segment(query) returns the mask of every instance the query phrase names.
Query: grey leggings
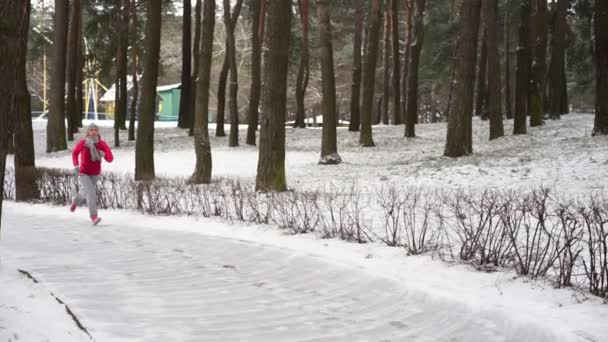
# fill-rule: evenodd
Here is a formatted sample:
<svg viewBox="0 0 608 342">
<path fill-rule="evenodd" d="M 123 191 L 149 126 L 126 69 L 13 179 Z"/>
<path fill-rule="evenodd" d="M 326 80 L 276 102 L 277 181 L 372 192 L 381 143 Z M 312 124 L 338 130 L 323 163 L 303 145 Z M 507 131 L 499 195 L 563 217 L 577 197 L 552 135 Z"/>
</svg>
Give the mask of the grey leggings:
<svg viewBox="0 0 608 342">
<path fill-rule="evenodd" d="M 73 199 L 75 204 L 79 206 L 86 202 L 88 206 L 90 215 L 91 219 L 92 218 L 97 216 L 97 203 L 96 184 L 99 176 L 94 176 L 82 174 L 79 175 L 80 183 L 80 187 L 79 192 L 75 195 Z"/>
</svg>

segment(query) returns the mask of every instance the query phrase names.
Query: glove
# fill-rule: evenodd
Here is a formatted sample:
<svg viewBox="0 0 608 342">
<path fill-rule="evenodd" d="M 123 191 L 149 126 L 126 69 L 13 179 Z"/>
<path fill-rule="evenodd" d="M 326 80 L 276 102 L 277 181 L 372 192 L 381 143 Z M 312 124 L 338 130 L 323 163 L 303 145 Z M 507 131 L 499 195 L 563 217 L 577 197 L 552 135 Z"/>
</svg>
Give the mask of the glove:
<svg viewBox="0 0 608 342">
<path fill-rule="evenodd" d="M 74 173 L 78 174 L 80 171 L 80 166 L 76 165 L 78 166 L 74 166 L 73 171 L 74 169 Z"/>
</svg>

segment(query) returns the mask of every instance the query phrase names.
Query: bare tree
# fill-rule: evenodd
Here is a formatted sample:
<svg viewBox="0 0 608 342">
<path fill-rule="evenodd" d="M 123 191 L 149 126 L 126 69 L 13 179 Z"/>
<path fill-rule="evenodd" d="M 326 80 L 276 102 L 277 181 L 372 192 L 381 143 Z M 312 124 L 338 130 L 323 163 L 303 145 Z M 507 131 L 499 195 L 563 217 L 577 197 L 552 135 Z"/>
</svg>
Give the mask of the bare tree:
<svg viewBox="0 0 608 342">
<path fill-rule="evenodd" d="M 47 153 L 61 151 L 67 149 L 65 121 L 65 106 L 66 56 L 68 20 L 68 13 L 69 11 L 68 0 L 55 0 L 54 31 L 53 58 L 53 67 L 51 70 L 51 87 L 50 102 L 47 125 Z"/>
<path fill-rule="evenodd" d="M 322 142 L 320 164 L 339 164 L 341 159 L 337 151 L 336 124 L 337 120 L 336 99 L 336 93 L 334 69 L 332 34 L 330 14 L 328 0 L 317 0 L 317 5 L 319 25 L 320 43 L 320 54 L 322 78 L 322 89 L 323 95 L 322 99 L 323 113 Z"/>
<path fill-rule="evenodd" d="M 349 130 L 354 132 L 359 131 L 360 125 L 360 113 L 361 105 L 360 101 L 361 91 L 361 84 L 362 66 L 361 59 L 362 51 L 363 11 L 363 0 L 353 0 L 355 29 L 353 45 L 353 65 L 352 74 L 351 97 L 350 110 L 351 114 L 350 117 Z"/>
<path fill-rule="evenodd" d="M 296 116 L 293 128 L 306 128 L 305 119 L 305 99 L 309 78 L 310 71 L 309 60 L 309 0 L 297 0 L 303 33 L 301 45 L 300 62 L 297 74 L 295 96 L 296 94 Z"/>
<path fill-rule="evenodd" d="M 141 181 L 147 181 L 155 179 L 154 154 L 154 124 L 155 114 L 156 92 L 159 62 L 162 7 L 162 0 L 148 0 L 147 5 L 146 17 L 145 38 L 144 44 L 145 52 L 143 63 L 142 98 L 139 115 L 136 145 L 136 156 L 135 179 Z"/>
<path fill-rule="evenodd" d="M 200 49 L 200 63 L 198 73 L 196 103 L 196 110 L 194 124 L 194 141 L 196 157 L 196 165 L 192 180 L 195 184 L 210 183 L 212 170 L 212 159 L 208 128 L 209 102 L 210 81 L 213 46 L 213 40 L 215 25 L 215 0 L 204 0 L 203 9 L 203 16 Z"/>
<path fill-rule="evenodd" d="M 470 0 L 462 2 L 460 17 L 460 30 L 458 42 L 457 63 L 457 69 L 454 106 L 448 117 L 448 124 L 446 144 L 444 155 L 450 157 L 458 157 L 470 154 L 472 153 L 472 129 L 473 89 L 475 74 L 476 56 L 480 17 L 481 0 Z"/>
<path fill-rule="evenodd" d="M 378 45 L 381 21 L 381 9 L 383 2 L 382 0 L 372 0 L 371 11 L 368 17 L 368 24 L 366 38 L 366 47 L 365 60 L 363 74 L 363 94 L 361 111 L 362 116 L 360 138 L 360 144 L 364 147 L 371 147 L 375 146 L 372 134 L 372 125 L 375 85 L 376 71 L 378 52 Z"/>
<path fill-rule="evenodd" d="M 608 135 L 608 2 L 604 1 L 596 1 L 595 8 L 594 22 L 595 58 L 596 80 L 596 92 L 595 117 L 593 135 Z"/>
<path fill-rule="evenodd" d="M 285 125 L 288 65 L 289 58 L 290 32 L 292 12 L 291 7 L 291 1 L 269 1 L 268 6 L 268 29 L 265 36 L 266 46 L 264 53 L 264 87 L 262 97 L 263 114 L 261 124 L 259 153 L 256 182 L 256 189 L 260 191 L 284 191 L 287 187 L 285 173 Z"/>
<path fill-rule="evenodd" d="M 405 137 L 415 137 L 415 125 L 418 120 L 418 77 L 419 61 L 424 39 L 424 13 L 426 4 L 426 0 L 415 0 L 415 8 L 413 32 L 413 40 L 410 47 L 410 59 L 408 65 L 407 98 L 405 124 Z"/>
</svg>

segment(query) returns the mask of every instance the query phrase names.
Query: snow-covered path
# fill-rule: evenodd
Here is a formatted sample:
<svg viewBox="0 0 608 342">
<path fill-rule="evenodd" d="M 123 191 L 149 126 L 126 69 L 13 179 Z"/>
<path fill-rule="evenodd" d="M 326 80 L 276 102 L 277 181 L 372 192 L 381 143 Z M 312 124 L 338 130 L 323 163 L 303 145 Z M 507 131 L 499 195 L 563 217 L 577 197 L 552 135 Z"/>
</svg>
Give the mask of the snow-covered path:
<svg viewBox="0 0 608 342">
<path fill-rule="evenodd" d="M 68 303 L 97 341 L 468 341 L 552 341 L 571 340 L 556 336 L 532 323 L 515 323 L 501 315 L 472 309 L 462 304 L 436 300 L 409 292 L 399 283 L 352 268 L 329 263 L 317 256 L 291 250 L 173 230 L 143 228 L 136 223 L 137 215 L 131 215 L 132 221 L 112 222 L 111 218 L 98 227 L 88 226 L 81 213 L 70 219 L 63 209 L 35 210 L 42 207 L 9 203 L 4 213 L 3 236 L 0 246 L 3 260 L 29 271 L 51 290 Z"/>
</svg>

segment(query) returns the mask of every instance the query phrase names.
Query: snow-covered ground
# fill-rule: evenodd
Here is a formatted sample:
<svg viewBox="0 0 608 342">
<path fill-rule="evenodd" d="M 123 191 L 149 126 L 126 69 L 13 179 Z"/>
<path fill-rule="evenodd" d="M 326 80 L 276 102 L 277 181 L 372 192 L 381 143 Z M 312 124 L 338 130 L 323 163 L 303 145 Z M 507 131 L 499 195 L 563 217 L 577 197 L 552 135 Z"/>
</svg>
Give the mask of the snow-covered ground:
<svg viewBox="0 0 608 342">
<path fill-rule="evenodd" d="M 608 184 L 608 137 L 591 137 L 594 116 L 587 114 L 564 115 L 561 121 L 548 121 L 545 126 L 529 129 L 529 135 L 511 136 L 512 121 L 505 121 L 508 136 L 488 142 L 488 123 L 474 119 L 474 155 L 456 159 L 443 157 L 446 129 L 445 124 L 417 125 L 417 138 L 407 139 L 403 137 L 403 126 L 374 126 L 375 148 L 361 148 L 358 143 L 359 135 L 340 127 L 338 131 L 338 148 L 344 162 L 337 166 L 317 166 L 320 150 L 321 128 L 297 129 L 287 128 L 287 179 L 289 187 L 298 188 L 315 187 L 332 182 L 357 182 L 360 186 L 374 188 L 390 182 L 438 187 L 464 187 L 476 189 L 488 187 L 528 188 L 541 185 L 555 188 L 563 192 L 576 194 L 592 191 L 607 191 Z M 192 140 L 180 129 L 167 127 L 169 123 L 160 123 L 155 132 L 156 153 L 155 160 L 157 175 L 176 176 L 190 176 L 194 170 L 195 158 Z M 216 138 L 212 133 L 213 175 L 254 178 L 257 165 L 257 148 L 244 145 L 246 127 L 242 126 L 240 132 L 242 147 L 227 148 L 228 138 Z M 35 124 L 37 162 L 39 166 L 71 168 L 71 158 L 68 152 L 51 155 L 44 154 L 46 137 L 43 124 Z M 116 162 L 105 166 L 105 170 L 132 173 L 134 169 L 134 144 L 126 141 L 126 133 L 123 133 L 122 147 L 116 150 Z M 113 132 L 109 126 L 101 130 L 106 139 L 112 142 Z"/>
<path fill-rule="evenodd" d="M 587 299 L 568 290 L 554 290 L 541 283 L 528 283 L 507 273 L 480 273 L 463 266 L 450 266 L 425 256 L 404 258 L 402 250 L 374 245 L 360 245 L 331 240 L 319 240 L 311 236 L 284 236 L 271 227 L 232 225 L 206 219 L 152 217 L 124 211 L 106 212 L 101 226 L 93 228 L 86 224 L 83 213 L 71 214 L 64 208 L 7 203 L 2 243 L 3 261 L 27 269 L 66 301 L 96 341 L 460 341 L 465 342 L 518 341 L 605 341 L 608 334 L 608 307 L 595 297 Z"/>
<path fill-rule="evenodd" d="M 570 289 L 556 291 L 550 284 L 516 277 L 510 272 L 481 273 L 463 265 L 448 265 L 429 256 L 405 257 L 403 249 L 319 239 L 312 235 L 285 236 L 272 227 L 227 224 L 211 220 L 179 217 L 148 217 L 125 211 L 103 211 L 104 223 L 99 229 L 88 226 L 83 212 L 73 216 L 63 208 L 7 203 L 4 211 L 3 236 L 0 247 L 3 262 L 30 270 L 47 287 L 65 299 L 98 341 L 190 341 L 213 340 L 284 341 L 288 340 L 443 341 L 608 341 L 608 307 L 598 299 Z M 474 155 L 457 159 L 442 157 L 446 124 L 418 125 L 416 139 L 403 139 L 403 126 L 374 126 L 375 149 L 358 147 L 358 134 L 339 128 L 337 145 L 344 162 L 337 166 L 318 166 L 321 129 L 287 130 L 287 177 L 289 186 L 301 189 L 320 188 L 330 183 L 347 184 L 353 183 L 372 191 L 387 183 L 443 188 L 467 187 L 475 190 L 489 187 L 528 188 L 545 185 L 572 196 L 591 192 L 608 193 L 608 137 L 590 137 L 594 116 L 578 113 L 533 129 L 525 136 L 508 136 L 488 143 L 488 122 L 474 121 Z M 160 123 L 155 132 L 155 160 L 157 175 L 189 176 L 194 168 L 195 157 L 191 137 L 167 123 Z M 244 145 L 245 127 L 240 130 L 242 147 L 227 148 L 227 138 L 212 137 L 214 176 L 255 178 L 258 148 Z M 37 166 L 72 168 L 70 152 L 49 155 L 44 152 L 46 139 L 43 122 L 34 122 Z M 123 133 L 122 147 L 115 149 L 116 161 L 103 169 L 119 173 L 134 172 L 134 146 Z M 112 127 L 101 122 L 103 136 L 112 143 Z M 506 122 L 506 133 L 512 130 L 512 122 Z M 0 281 L 0 293 L 6 290 Z"/>
<path fill-rule="evenodd" d="M 3 259 L 0 265 L 0 341 L 7 342 L 41 342 L 46 341 L 69 342 L 90 341 L 90 339 L 82 330 L 78 329 L 71 316 L 67 315 L 66 308 L 55 299 L 42 284 L 36 284 L 24 275 L 18 272 L 16 268 Z"/>
</svg>

